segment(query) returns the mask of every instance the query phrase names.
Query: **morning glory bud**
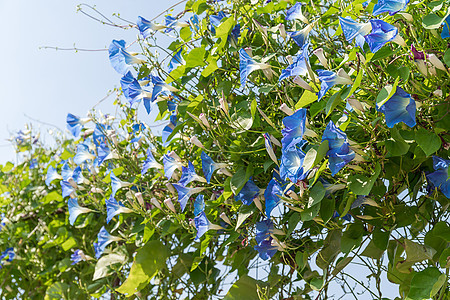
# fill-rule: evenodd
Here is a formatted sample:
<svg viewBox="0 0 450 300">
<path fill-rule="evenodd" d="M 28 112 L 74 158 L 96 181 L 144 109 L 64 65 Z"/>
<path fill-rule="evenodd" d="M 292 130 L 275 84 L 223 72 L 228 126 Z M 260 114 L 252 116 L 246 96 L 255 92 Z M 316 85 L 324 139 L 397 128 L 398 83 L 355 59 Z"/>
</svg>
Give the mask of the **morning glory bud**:
<svg viewBox="0 0 450 300">
<path fill-rule="evenodd" d="M 448 174 L 449 174 L 448 169 L 450 165 L 450 160 L 443 159 L 437 156 L 433 156 L 433 167 L 435 171 L 431 173 L 426 176 L 428 180 L 431 184 L 433 188 L 439 189 L 446 197 L 450 199 L 450 180 Z"/>
<path fill-rule="evenodd" d="M 69 218 L 69 222 L 72 226 L 74 224 L 76 220 L 79 215 L 84 213 L 88 213 L 92 211 L 91 209 L 79 206 L 77 198 L 69 198 L 68 202 Z"/>
<path fill-rule="evenodd" d="M 297 201 L 299 200 L 299 198 L 297 194 L 298 193 L 293 192 L 295 191 L 289 190 L 289 191 L 285 193 L 291 198 Z"/>
<path fill-rule="evenodd" d="M 153 32 L 157 31 L 161 31 L 163 29 L 167 27 L 165 26 L 160 24 L 156 24 L 147 20 L 140 16 L 138 17 L 137 26 L 140 32 L 144 38 L 148 38 Z"/>
<path fill-rule="evenodd" d="M 447 70 L 443 63 L 439 59 L 435 54 L 429 54 L 427 57 L 428 61 L 434 66 L 439 69 L 447 72 Z"/>
<path fill-rule="evenodd" d="M 172 201 L 171 198 L 168 198 L 164 200 L 164 203 L 167 208 L 174 213 L 176 213 L 176 211 Z"/>
<path fill-rule="evenodd" d="M 273 149 L 270 136 L 268 133 L 265 133 L 264 136 L 265 142 L 265 146 L 267 153 L 268 151 L 269 156 L 272 160 L 273 161 L 278 165 L 278 161 Z"/>
<path fill-rule="evenodd" d="M 247 79 L 247 78 L 250 74 L 251 73 L 256 70 L 262 70 L 270 68 L 270 65 L 263 63 L 259 63 L 254 60 L 242 47 L 239 51 L 240 61 L 240 78 L 241 86 L 245 86 Z"/>
<path fill-rule="evenodd" d="M 143 198 L 142 193 L 138 192 L 134 194 L 136 198 L 138 201 L 138 202 L 143 209 L 147 208 L 145 207 L 145 203 Z"/>
<path fill-rule="evenodd" d="M 204 149 L 205 148 L 198 138 L 197 136 L 193 136 L 190 138 L 190 142 L 194 145 L 195 145 L 200 148 Z"/>
<path fill-rule="evenodd" d="M 58 179 L 63 179 L 63 177 L 57 173 L 57 171 L 53 166 L 49 166 L 46 177 L 45 182 L 47 186 L 49 186 L 53 180 Z"/>
<path fill-rule="evenodd" d="M 207 183 L 210 183 L 211 178 L 214 171 L 221 168 L 226 168 L 228 165 L 224 163 L 217 163 L 213 161 L 211 157 L 209 157 L 203 150 L 201 154 L 202 165 L 202 169 L 205 177 L 207 181 Z"/>
<path fill-rule="evenodd" d="M 171 183 L 168 182 L 165 184 L 170 193 L 173 193 L 171 194 L 176 195 L 176 191 Z"/>
<path fill-rule="evenodd" d="M 117 215 L 121 213 L 131 213 L 134 211 L 130 209 L 125 207 L 121 202 L 117 202 L 117 200 L 111 195 L 109 199 L 105 199 L 106 209 L 107 207 L 107 224 Z"/>
<path fill-rule="evenodd" d="M 187 202 L 191 196 L 204 190 L 204 187 L 188 188 L 180 184 L 172 184 L 176 189 L 178 193 L 178 201 L 181 207 L 182 211 L 183 212 L 186 206 Z"/>
<path fill-rule="evenodd" d="M 284 103 L 280 106 L 279 110 L 280 109 L 283 112 L 289 116 L 293 115 L 294 113 L 294 111 Z"/>
<path fill-rule="evenodd" d="M 151 203 L 156 207 L 161 210 L 162 210 L 162 208 L 159 202 L 156 198 L 152 197 L 150 200 Z"/>
<path fill-rule="evenodd" d="M 296 4 L 286 11 L 286 20 L 293 20 L 297 19 L 307 24 L 309 23 L 308 19 L 304 16 L 301 9 L 303 5 L 301 2 L 297 2 Z"/>
<path fill-rule="evenodd" d="M 322 48 L 319 48 L 315 50 L 314 49 L 313 54 L 316 55 L 322 65 L 326 68 L 328 68 L 328 65 L 327 60 L 324 55 L 324 52 Z"/>
<path fill-rule="evenodd" d="M 376 105 L 377 110 L 385 114 L 386 120 L 386 124 L 389 128 L 393 128 L 394 125 L 400 122 L 404 122 L 408 126 L 412 128 L 416 125 L 415 115 L 416 111 L 416 105 L 415 101 L 411 98 L 410 94 L 406 93 L 401 87 L 397 87 L 396 91 L 392 97 L 390 98 L 380 107 Z"/>
<path fill-rule="evenodd" d="M 100 230 L 97 236 L 98 238 L 98 242 L 94 242 L 95 255 L 98 260 L 105 250 L 106 246 L 115 241 L 119 241 L 122 239 L 119 237 L 113 236 L 108 233 L 104 226 L 100 229 Z"/>
<path fill-rule="evenodd" d="M 219 217 L 226 223 L 232 226 L 232 224 L 230 220 L 226 214 L 224 213 L 226 212 L 222 212 Z"/>
<path fill-rule="evenodd" d="M 203 113 L 202 112 L 199 116 L 199 118 L 203 124 L 206 128 L 210 128 L 210 125 L 207 119 L 205 114 Z"/>
<path fill-rule="evenodd" d="M 160 164 L 158 163 L 154 157 L 150 148 L 146 151 L 147 157 L 143 164 L 141 172 L 141 175 L 145 175 L 150 168 L 163 169 L 164 167 Z"/>
<path fill-rule="evenodd" d="M 308 38 L 309 34 L 312 29 L 314 25 L 314 23 L 312 23 L 305 26 L 301 31 L 287 32 L 287 33 L 291 39 L 292 38 L 297 45 L 302 48 L 305 44 Z"/>
<path fill-rule="evenodd" d="M 387 12 L 389 12 L 389 15 L 393 15 L 402 10 L 404 10 L 409 2 L 409 0 L 378 0 L 377 4 L 375 4 L 372 14 L 375 16 L 382 13 Z"/>
<path fill-rule="evenodd" d="M 314 89 L 305 81 L 299 76 L 295 76 L 297 77 L 294 77 L 293 82 L 304 89 L 308 90 L 312 92 L 314 92 Z"/>
</svg>

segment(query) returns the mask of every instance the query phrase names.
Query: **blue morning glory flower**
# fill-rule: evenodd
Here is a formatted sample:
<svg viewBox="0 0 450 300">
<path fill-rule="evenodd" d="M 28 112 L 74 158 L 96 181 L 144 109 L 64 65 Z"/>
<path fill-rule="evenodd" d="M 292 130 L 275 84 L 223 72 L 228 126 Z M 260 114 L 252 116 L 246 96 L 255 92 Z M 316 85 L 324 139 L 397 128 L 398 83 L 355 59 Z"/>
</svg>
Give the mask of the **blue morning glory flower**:
<svg viewBox="0 0 450 300">
<path fill-rule="evenodd" d="M 134 103 L 139 103 L 144 98 L 144 105 L 148 113 L 150 113 L 150 102 L 152 102 L 151 98 L 147 96 L 148 92 L 144 90 L 138 81 L 134 77 L 129 70 L 121 79 L 120 81 L 123 93 L 126 98 L 129 102 L 131 107 Z"/>
<path fill-rule="evenodd" d="M 254 249 L 259 252 L 259 257 L 264 260 L 267 260 L 274 256 L 278 249 L 278 247 L 277 246 L 273 246 L 272 243 L 273 238 L 271 237 L 267 240 L 265 240 L 258 244 L 259 245 L 254 246 Z"/>
<path fill-rule="evenodd" d="M 6 261 L 11 262 L 15 257 L 14 248 L 10 247 L 11 248 L 7 248 L 6 250 L 1 253 L 0 258 L 0 269 L 3 264 L 3 261 L 6 257 Z"/>
<path fill-rule="evenodd" d="M 187 202 L 191 196 L 202 191 L 205 188 L 200 187 L 192 188 L 188 188 L 180 184 L 172 184 L 176 189 L 178 193 L 178 201 L 181 207 L 182 211 L 183 212 L 186 206 Z"/>
<path fill-rule="evenodd" d="M 178 183 L 184 186 L 193 181 L 207 182 L 206 181 L 206 180 L 196 174 L 195 169 L 193 165 L 189 160 L 188 163 L 188 167 L 182 167 L 182 174 L 181 178 Z"/>
<path fill-rule="evenodd" d="M 88 160 L 93 160 L 97 157 L 89 151 L 89 147 L 87 145 L 83 144 L 78 144 L 77 147 L 77 152 L 73 159 L 75 164 L 79 165 L 83 163 Z"/>
<path fill-rule="evenodd" d="M 61 175 L 63 180 L 68 181 L 69 181 L 69 179 L 73 177 L 73 171 L 70 167 L 66 161 L 61 168 Z"/>
<path fill-rule="evenodd" d="M 264 63 L 259 63 L 254 60 L 242 47 L 239 51 L 240 61 L 240 80 L 241 86 L 245 86 L 247 79 L 247 78 L 253 71 L 261 69 L 262 70 L 269 68 L 270 66 Z"/>
<path fill-rule="evenodd" d="M 152 101 L 155 101 L 158 97 L 159 95 L 164 94 L 168 92 L 172 92 L 177 91 L 177 89 L 165 83 L 159 76 L 151 74 L 151 80 L 153 85 L 152 98 L 151 96 Z"/>
<path fill-rule="evenodd" d="M 145 160 L 142 168 L 141 175 L 145 175 L 150 168 L 162 169 L 163 167 L 162 165 L 158 163 L 154 157 L 150 148 L 146 151 L 147 156 L 146 160 Z"/>
<path fill-rule="evenodd" d="M 61 179 L 60 184 L 62 188 L 62 197 L 64 198 L 69 196 L 73 193 L 75 192 L 75 191 L 71 184 L 67 181 L 62 180 Z"/>
<path fill-rule="evenodd" d="M 343 69 L 341 69 L 336 73 L 331 71 L 325 70 L 316 70 L 319 79 L 321 83 L 321 88 L 319 92 L 318 93 L 318 100 L 319 100 L 325 95 L 327 91 L 337 84 L 352 84 L 351 78 L 349 77 Z"/>
<path fill-rule="evenodd" d="M 266 213 L 267 217 L 270 217 L 272 210 L 277 206 L 281 199 L 279 197 L 283 195 L 283 191 L 281 186 L 279 182 L 275 179 L 273 178 L 269 183 L 264 193 L 265 201 Z"/>
<path fill-rule="evenodd" d="M 371 23 L 359 23 L 353 20 L 352 18 L 348 17 L 345 18 L 339 17 L 339 22 L 342 30 L 347 41 L 352 42 L 355 38 L 357 46 L 359 46 L 362 50 L 365 42 L 364 36 L 370 33 L 372 27 Z"/>
<path fill-rule="evenodd" d="M 200 194 L 198 194 L 194 202 L 194 215 L 197 216 L 202 212 L 204 211 L 205 205 L 204 199 L 204 195 Z"/>
<path fill-rule="evenodd" d="M 305 154 L 301 148 L 307 141 L 302 141 L 297 145 L 291 146 L 293 147 L 283 149 L 282 152 L 281 162 L 280 169 L 280 175 L 283 180 L 286 180 L 286 178 L 290 178 L 291 182 L 296 183 L 300 180 L 306 179 L 307 173 L 303 173 L 303 161 L 306 154 Z"/>
<path fill-rule="evenodd" d="M 111 127 L 103 124 L 96 124 L 96 126 L 93 133 L 93 141 L 96 146 L 98 146 L 101 144 L 106 144 L 106 139 L 105 132 Z"/>
<path fill-rule="evenodd" d="M 197 241 L 208 231 L 209 227 L 209 220 L 208 220 L 204 211 L 201 212 L 201 213 L 194 218 L 194 223 L 197 230 L 197 234 L 195 240 Z"/>
<path fill-rule="evenodd" d="M 99 166 L 106 160 L 113 158 L 117 158 L 118 157 L 116 153 L 111 151 L 107 144 L 103 144 L 97 147 L 97 164 L 95 165 Z"/>
<path fill-rule="evenodd" d="M 129 213 L 134 212 L 130 209 L 125 207 L 121 202 L 117 202 L 117 200 L 111 195 L 109 199 L 105 199 L 105 202 L 107 210 L 107 224 L 117 215 L 121 213 Z"/>
<path fill-rule="evenodd" d="M 172 157 L 167 154 L 166 153 L 163 157 L 163 161 L 165 176 L 169 179 L 171 179 L 173 174 L 177 168 L 182 168 L 182 163 L 176 160 Z"/>
<path fill-rule="evenodd" d="M 167 147 L 171 140 L 169 142 L 168 139 L 169 137 L 172 133 L 174 129 L 177 125 L 177 116 L 175 112 L 173 112 L 170 116 L 170 121 L 168 125 L 163 128 L 161 136 L 163 144 L 163 147 Z"/>
<path fill-rule="evenodd" d="M 347 214 L 342 217 L 340 218 L 342 219 L 350 222 L 352 220 L 352 216 L 349 214 Z M 336 218 L 340 217 L 340 214 L 336 211 L 335 210 L 332 216 L 332 218 Z"/>
<path fill-rule="evenodd" d="M 269 218 L 267 219 L 266 219 L 256 223 L 256 240 L 258 244 L 270 237 L 270 234 L 273 233 L 274 228 L 273 223 L 273 221 Z"/>
<path fill-rule="evenodd" d="M 109 58 L 112 66 L 119 74 L 125 75 L 131 68 L 131 64 L 143 63 L 144 61 L 135 57 L 126 51 L 125 44 L 125 40 L 116 41 L 118 40 L 113 40 L 109 47 Z"/>
<path fill-rule="evenodd" d="M 30 162 L 29 169 L 34 169 L 38 167 L 38 160 L 34 158 L 34 160 L 33 158 Z"/>
<path fill-rule="evenodd" d="M 431 182 L 432 186 L 433 186 L 441 190 L 441 191 L 446 197 L 450 199 L 450 180 L 448 174 L 448 169 L 450 165 L 450 160 L 443 159 L 437 156 L 433 156 L 433 167 L 435 171 L 427 175 L 427 179 Z"/>
<path fill-rule="evenodd" d="M 329 167 L 333 176 L 339 172 L 346 164 L 355 158 L 355 153 L 349 148 L 349 144 L 347 139 L 347 135 L 334 124 L 333 121 L 330 121 L 327 126 L 324 132 L 322 137 L 322 141 L 328 140 L 329 144 L 329 151 L 326 153 L 329 157 Z"/>
<path fill-rule="evenodd" d="M 308 21 L 302 13 L 302 9 L 303 3 L 299 2 L 297 2 L 296 4 L 289 9 L 287 10 L 285 19 L 288 20 L 293 20 L 297 19 L 300 20 L 305 23 L 308 23 Z"/>
<path fill-rule="evenodd" d="M 177 19 L 171 16 L 167 15 L 165 18 L 165 23 L 166 27 L 165 32 L 168 33 L 172 31 L 177 27 L 189 27 L 189 23 L 188 25 L 187 23 L 178 21 Z"/>
<path fill-rule="evenodd" d="M 389 15 L 393 15 L 398 12 L 405 9 L 407 5 L 409 2 L 409 0 L 378 0 L 377 4 L 374 6 L 372 15 L 373 14 L 375 16 L 382 13 L 387 12 L 389 12 Z"/>
<path fill-rule="evenodd" d="M 130 186 L 131 184 L 127 182 L 124 182 L 117 178 L 113 171 L 110 172 L 111 185 L 112 191 L 111 195 L 114 197 L 117 191 L 123 187 Z"/>
<path fill-rule="evenodd" d="M 180 49 L 179 51 L 175 53 L 169 63 L 168 67 L 168 71 L 169 73 L 173 70 L 177 68 L 178 66 L 185 65 L 186 62 L 185 61 L 181 55 L 183 49 Z"/>
<path fill-rule="evenodd" d="M 238 194 L 234 197 L 235 201 L 240 201 L 244 204 L 246 205 L 250 205 L 253 201 L 259 194 L 260 190 L 258 186 L 250 179 L 249 179 L 242 188 Z"/>
<path fill-rule="evenodd" d="M 298 110 L 292 115 L 286 117 L 282 120 L 284 127 L 281 132 L 282 132 L 283 137 L 281 141 L 282 143 L 282 150 L 287 149 L 292 147 L 302 141 L 303 135 L 305 131 L 306 118 L 306 114 L 307 110 L 302 108 Z"/>
<path fill-rule="evenodd" d="M 443 24 L 443 26 L 444 24 L 443 29 L 441 33 L 441 37 L 442 39 L 450 37 L 450 32 L 449 28 L 450 20 L 450 16 L 449 16 L 444 20 Z"/>
<path fill-rule="evenodd" d="M 372 53 L 376 53 L 380 49 L 387 43 L 394 40 L 398 34 L 398 29 L 394 26 L 381 20 L 376 19 L 372 19 L 370 22 L 372 26 L 372 31 L 364 37 L 369 46 Z"/>
<path fill-rule="evenodd" d="M 79 249 L 78 249 L 74 251 L 74 252 L 71 256 L 71 261 L 72 261 L 71 265 L 74 265 L 78 263 L 83 260 L 85 260 L 85 257 L 83 251 Z"/>
<path fill-rule="evenodd" d="M 93 246 L 94 244 L 95 255 L 97 259 L 102 255 L 108 245 L 114 241 L 117 241 L 121 239 L 117 237 L 110 235 L 103 225 L 103 227 L 100 230 L 97 236 L 98 238 L 98 242 L 94 242 Z"/>
<path fill-rule="evenodd" d="M 307 42 L 293 59 L 293 63 L 283 70 L 279 79 L 280 82 L 285 79 L 289 77 L 293 77 L 301 75 L 303 76 L 307 75 L 308 70 L 307 69 L 307 64 L 309 60 L 308 53 L 308 49 L 309 45 Z"/>
<path fill-rule="evenodd" d="M 288 34 L 290 38 L 292 38 L 297 45 L 302 48 L 306 43 L 308 38 L 309 34 L 313 27 L 313 24 L 308 24 L 306 27 L 299 31 L 289 32 L 286 33 Z"/>
<path fill-rule="evenodd" d="M 225 168 L 228 164 L 214 162 L 211 157 L 209 157 L 206 153 L 202 151 L 201 155 L 202 165 L 202 169 L 207 182 L 208 183 L 210 183 L 211 178 L 214 171 L 221 168 Z"/>
<path fill-rule="evenodd" d="M 71 132 L 74 137 L 78 137 L 84 124 L 85 124 L 90 121 L 90 118 L 81 118 L 70 113 L 69 112 L 66 118 L 67 125 L 67 129 Z"/>
<path fill-rule="evenodd" d="M 191 27 L 191 32 L 199 31 L 200 29 L 199 20 L 198 15 L 195 14 L 189 18 L 189 20 Z"/>
<path fill-rule="evenodd" d="M 49 186 L 53 180 L 58 179 L 62 179 L 62 176 L 58 174 L 56 169 L 52 166 L 49 166 L 46 177 L 45 182 L 47 186 Z"/>
<path fill-rule="evenodd" d="M 413 98 L 400 87 L 397 87 L 396 91 L 392 97 L 385 103 L 380 107 L 377 105 L 377 110 L 385 114 L 386 123 L 389 128 L 393 128 L 394 125 L 398 123 L 403 122 L 408 126 L 412 128 L 416 125 L 415 115 L 416 111 L 416 104 Z"/>
<path fill-rule="evenodd" d="M 146 38 L 150 37 L 153 32 L 161 30 L 165 28 L 166 26 L 160 24 L 156 24 L 147 20 L 144 18 L 140 16 L 138 18 L 137 25 L 140 32 L 144 38 Z"/>
<path fill-rule="evenodd" d="M 79 206 L 77 198 L 69 198 L 68 202 L 69 218 L 69 222 L 72 226 L 74 224 L 77 218 L 80 214 L 91 212 L 92 210 L 88 208 Z"/>
</svg>

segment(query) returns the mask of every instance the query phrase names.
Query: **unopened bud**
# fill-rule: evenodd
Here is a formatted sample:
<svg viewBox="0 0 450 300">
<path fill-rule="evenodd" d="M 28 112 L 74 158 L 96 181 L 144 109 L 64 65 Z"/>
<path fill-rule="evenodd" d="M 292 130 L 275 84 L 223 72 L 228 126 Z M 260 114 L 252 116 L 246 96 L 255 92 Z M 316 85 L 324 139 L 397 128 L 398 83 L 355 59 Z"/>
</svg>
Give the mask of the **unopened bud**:
<svg viewBox="0 0 450 300">
<path fill-rule="evenodd" d="M 220 218 L 225 222 L 230 225 L 232 225 L 231 221 L 230 220 L 224 212 L 223 211 L 220 215 Z"/>
<path fill-rule="evenodd" d="M 441 70 L 446 71 L 448 71 L 447 70 L 444 65 L 438 57 L 434 54 L 429 54 L 427 58 L 428 58 L 429 62 L 431 62 L 432 65 Z"/>
<path fill-rule="evenodd" d="M 438 89 L 434 91 L 433 94 L 438 97 L 442 97 L 443 93 L 441 89 Z"/>
<path fill-rule="evenodd" d="M 253 203 L 254 201 L 256 207 L 262 212 L 264 212 L 262 208 L 262 204 L 261 204 L 259 196 L 257 198 L 256 196 L 253 200 Z"/>
<path fill-rule="evenodd" d="M 205 127 L 210 128 L 210 125 L 207 119 L 205 114 L 203 113 L 202 112 L 199 116 L 199 118 L 202 122 Z"/>
<path fill-rule="evenodd" d="M 228 115 L 228 101 L 227 103 L 226 99 L 222 98 L 218 100 L 220 101 L 219 102 L 222 110 Z"/>
<path fill-rule="evenodd" d="M 314 89 L 304 80 L 299 76 L 296 76 L 293 80 L 293 82 L 304 89 L 308 90 L 312 92 L 314 92 Z"/>
<path fill-rule="evenodd" d="M 293 115 L 294 113 L 295 112 L 284 103 L 280 106 L 280 108 L 279 109 L 289 116 Z"/>
<path fill-rule="evenodd" d="M 171 198 L 168 198 L 164 200 L 164 203 L 166 207 L 174 213 L 176 213 L 176 211 L 172 201 Z"/>
<path fill-rule="evenodd" d="M 167 155 L 172 158 L 176 160 L 177 161 L 181 161 L 181 159 L 174 151 L 170 151 Z"/>
<path fill-rule="evenodd" d="M 204 150 L 204 146 L 203 145 L 197 137 L 198 136 L 193 136 L 190 138 L 190 142 L 200 148 L 203 148 Z"/>
<path fill-rule="evenodd" d="M 145 203 L 143 199 L 142 193 L 138 192 L 134 194 L 136 198 L 138 201 L 138 202 L 141 206 L 141 207 L 145 209 Z"/>
<path fill-rule="evenodd" d="M 289 190 L 287 193 L 288 196 L 295 200 L 299 200 L 298 196 L 294 191 L 290 190 Z"/>
<path fill-rule="evenodd" d="M 176 191 L 172 185 L 173 184 L 167 183 L 166 182 L 166 186 L 170 192 L 174 195 L 176 195 Z"/>
<path fill-rule="evenodd" d="M 328 68 L 328 65 L 327 60 L 324 55 L 324 52 L 322 48 L 319 48 L 315 50 L 314 49 L 313 54 L 316 55 L 322 65 L 326 68 Z"/>
<path fill-rule="evenodd" d="M 162 210 L 162 208 L 159 202 L 156 198 L 152 197 L 154 198 L 151 198 L 150 202 L 156 207 L 161 210 Z"/>
</svg>

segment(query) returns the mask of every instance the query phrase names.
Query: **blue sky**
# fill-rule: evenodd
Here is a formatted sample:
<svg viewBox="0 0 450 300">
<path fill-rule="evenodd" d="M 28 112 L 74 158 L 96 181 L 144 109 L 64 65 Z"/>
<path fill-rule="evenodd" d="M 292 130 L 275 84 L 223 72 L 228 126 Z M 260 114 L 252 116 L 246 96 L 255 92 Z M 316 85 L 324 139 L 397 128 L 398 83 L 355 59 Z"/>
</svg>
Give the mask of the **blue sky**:
<svg viewBox="0 0 450 300">
<path fill-rule="evenodd" d="M 3 67 L 0 76 L 0 163 L 15 159 L 15 153 L 7 140 L 10 134 L 22 129 L 25 123 L 32 122 L 28 117 L 52 124 L 64 129 L 66 116 L 68 112 L 85 117 L 87 112 L 113 88 L 119 86 L 120 75 L 115 72 L 110 65 L 106 51 L 90 52 L 59 51 L 39 48 L 43 46 L 54 46 L 65 48 L 75 47 L 90 49 L 102 49 L 107 48 L 112 39 L 123 39 L 130 43 L 136 39 L 138 33 L 137 29 L 125 30 L 101 24 L 76 11 L 77 5 L 81 2 L 69 0 L 46 0 L 34 1 L 18 0 L 12 1 L 0 0 L 0 33 L 3 45 L 0 49 Z M 114 13 L 119 13 L 122 18 L 135 22 L 139 15 L 151 19 L 179 1 L 171 0 L 138 0 L 128 1 L 111 0 L 107 1 L 84 1 L 84 3 L 94 6 L 109 18 Z M 113 112 L 112 97 L 102 103 L 99 107 L 104 113 Z M 43 132 L 50 128 L 33 121 L 33 127 L 40 127 Z M 182 10 L 184 3 L 174 10 Z M 156 21 L 163 22 L 163 16 Z M 51 138 L 44 136 L 49 143 Z"/>
</svg>

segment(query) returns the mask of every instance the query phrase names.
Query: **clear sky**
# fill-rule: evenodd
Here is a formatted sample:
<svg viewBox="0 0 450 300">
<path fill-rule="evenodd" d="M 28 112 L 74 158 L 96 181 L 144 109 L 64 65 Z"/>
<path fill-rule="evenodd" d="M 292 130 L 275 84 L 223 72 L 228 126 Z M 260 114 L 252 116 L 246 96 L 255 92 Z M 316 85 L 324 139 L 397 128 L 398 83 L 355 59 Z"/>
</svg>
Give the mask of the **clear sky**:
<svg viewBox="0 0 450 300">
<path fill-rule="evenodd" d="M 0 34 L 2 41 L 0 56 L 2 60 L 2 70 L 0 74 L 0 163 L 16 159 L 13 149 L 6 140 L 13 133 L 23 128 L 24 124 L 31 122 L 30 117 L 46 123 L 50 123 L 64 129 L 66 116 L 68 112 L 85 117 L 87 112 L 113 88 L 119 85 L 120 75 L 116 73 L 109 63 L 107 51 L 87 52 L 62 51 L 39 49 L 43 46 L 55 46 L 66 48 L 76 47 L 90 49 L 103 49 L 108 47 L 112 39 L 123 39 L 130 43 L 134 41 L 138 34 L 137 29 L 125 30 L 100 24 L 77 11 L 77 6 L 81 2 L 70 0 L 42 0 L 38 1 L 22 0 L 0 0 Z M 93 6 L 105 15 L 119 22 L 111 15 L 118 12 L 122 18 L 135 22 L 140 15 L 150 20 L 180 0 L 143 0 L 121 1 L 117 0 L 93 1 L 88 0 L 83 2 Z M 104 113 L 113 112 L 112 97 L 98 106 Z M 34 126 L 41 126 L 43 132 L 50 128 L 34 121 Z M 174 10 L 182 11 L 184 3 Z M 163 22 L 163 16 L 156 21 Z"/>
</svg>

